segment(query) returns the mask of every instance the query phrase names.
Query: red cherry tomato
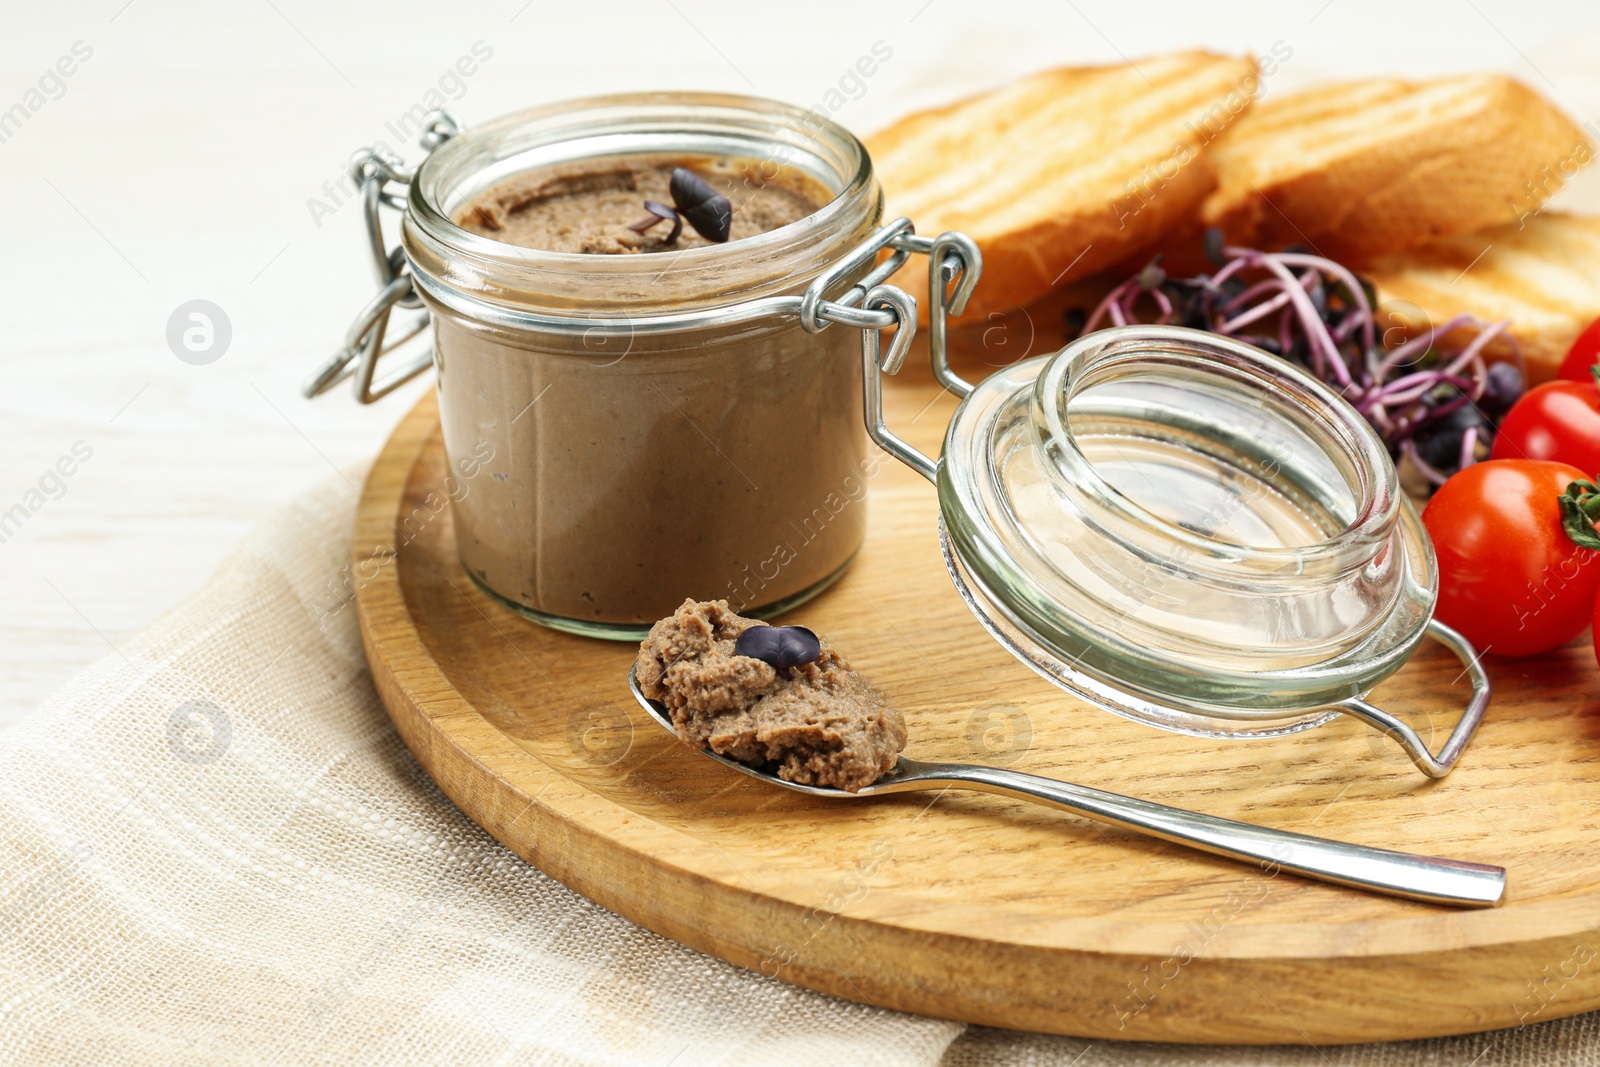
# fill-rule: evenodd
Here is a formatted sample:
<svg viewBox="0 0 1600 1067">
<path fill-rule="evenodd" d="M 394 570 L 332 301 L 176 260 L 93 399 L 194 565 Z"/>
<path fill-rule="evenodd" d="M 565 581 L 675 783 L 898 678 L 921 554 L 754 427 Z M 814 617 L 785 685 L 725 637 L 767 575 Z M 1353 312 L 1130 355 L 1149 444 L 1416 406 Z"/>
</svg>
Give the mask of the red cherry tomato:
<svg viewBox="0 0 1600 1067">
<path fill-rule="evenodd" d="M 1468 638 L 1480 651 L 1512 656 L 1532 655 L 1565 645 L 1591 624 L 1600 587 L 1600 551 L 1575 544 L 1563 527 L 1559 498 L 1573 481 L 1589 479 L 1593 474 L 1563 463 L 1537 460 L 1490 460 L 1466 467 L 1441 486 L 1423 512 L 1423 521 L 1432 538 L 1438 556 L 1440 588 L 1436 617 Z"/>
<path fill-rule="evenodd" d="M 1600 390 L 1591 378 L 1586 382 L 1561 380 L 1547 383 L 1531 390 L 1516 402 L 1500 423 L 1491 452 L 1491 459 L 1553 460 L 1578 466 L 1591 478 L 1600 470 Z"/>
<path fill-rule="evenodd" d="M 1557 379 L 1587 382 L 1594 382 L 1592 369 L 1600 359 L 1600 318 L 1596 318 L 1578 335 L 1563 361 L 1557 375 Z"/>
</svg>

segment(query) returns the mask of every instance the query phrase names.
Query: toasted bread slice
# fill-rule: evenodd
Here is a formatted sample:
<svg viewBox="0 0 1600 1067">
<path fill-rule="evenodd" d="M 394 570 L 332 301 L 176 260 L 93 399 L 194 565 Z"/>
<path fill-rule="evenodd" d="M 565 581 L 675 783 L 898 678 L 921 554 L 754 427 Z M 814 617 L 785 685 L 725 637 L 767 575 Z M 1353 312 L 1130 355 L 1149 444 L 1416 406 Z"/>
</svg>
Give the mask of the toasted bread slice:
<svg viewBox="0 0 1600 1067">
<path fill-rule="evenodd" d="M 1536 211 L 1595 151 L 1589 136 L 1542 96 L 1504 75 L 1476 75 L 1421 82 L 1371 78 L 1265 99 L 1218 139 L 1211 153 L 1219 184 L 1202 205 L 1202 223 L 1223 227 L 1229 243 L 1272 249 L 1301 242 L 1332 258 L 1355 263 L 1520 218 Z"/>
<path fill-rule="evenodd" d="M 1577 334 L 1600 315 L 1600 218 L 1547 212 L 1529 219 L 1521 226 L 1511 223 L 1378 260 L 1365 270 L 1385 302 L 1400 302 L 1400 306 L 1385 309 L 1395 320 L 1418 317 L 1406 305 L 1414 305 L 1435 325 L 1460 313 L 1470 313 L 1485 321 L 1511 320 L 1510 332 L 1521 347 L 1530 383 L 1551 379 Z"/>
<path fill-rule="evenodd" d="M 1192 215 L 1214 183 L 1203 149 L 1252 103 L 1258 77 L 1254 60 L 1189 51 L 1110 67 L 1055 69 L 1035 74 L 998 90 L 904 119 L 866 140 L 887 199 L 887 217 L 909 216 L 923 235 L 958 229 L 976 240 L 984 256 L 983 277 L 968 307 L 976 316 L 1019 306 L 1150 245 L 1177 220 Z M 903 271 L 895 281 L 920 296 L 925 290 L 925 268 L 920 263 Z"/>
</svg>

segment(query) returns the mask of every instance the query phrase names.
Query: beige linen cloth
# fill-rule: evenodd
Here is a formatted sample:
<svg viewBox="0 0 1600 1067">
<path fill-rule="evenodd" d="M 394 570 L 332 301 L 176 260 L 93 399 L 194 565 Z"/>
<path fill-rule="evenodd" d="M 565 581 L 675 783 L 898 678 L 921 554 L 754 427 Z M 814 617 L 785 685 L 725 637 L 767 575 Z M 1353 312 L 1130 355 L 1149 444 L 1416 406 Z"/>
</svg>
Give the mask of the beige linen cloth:
<svg viewBox="0 0 1600 1067">
<path fill-rule="evenodd" d="M 630 924 L 530 868 L 459 813 L 422 772 L 392 730 L 365 670 L 352 606 L 326 613 L 347 558 L 358 474 L 314 490 L 256 531 L 191 601 L 90 668 L 0 742 L 0 1064 L 319 1064 L 414 1063 L 635 1065 L 776 1064 L 848 1065 L 1115 1064 L 1461 1065 L 1600 1063 L 1600 1038 L 1594 1016 L 1488 1035 L 1384 1046 L 1244 1049 L 1130 1045 L 1001 1032 L 874 1009 L 783 984 L 696 953 Z"/>
</svg>

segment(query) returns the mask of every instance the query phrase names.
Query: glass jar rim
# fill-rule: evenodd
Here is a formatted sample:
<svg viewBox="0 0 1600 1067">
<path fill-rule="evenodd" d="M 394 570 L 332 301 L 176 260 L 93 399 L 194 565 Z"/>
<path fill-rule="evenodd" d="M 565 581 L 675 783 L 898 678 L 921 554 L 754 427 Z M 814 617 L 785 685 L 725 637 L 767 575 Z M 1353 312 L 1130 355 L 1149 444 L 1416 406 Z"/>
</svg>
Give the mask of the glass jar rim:
<svg viewBox="0 0 1600 1067">
<path fill-rule="evenodd" d="M 1256 564 L 1256 574 L 1295 574 L 1307 566 L 1330 563 L 1343 570 L 1363 564 L 1388 541 L 1399 513 L 1399 482 L 1384 445 L 1363 417 L 1324 383 L 1286 361 L 1234 339 L 1181 327 L 1153 325 L 1132 325 L 1093 332 L 1070 343 L 1046 363 L 1033 386 L 1033 409 L 1058 471 L 1104 510 L 1099 516 L 1178 543 L 1202 555 L 1225 546 L 1231 562 Z M 1149 358 L 1148 354 L 1189 356 L 1209 372 L 1226 375 L 1249 389 L 1294 396 L 1341 447 L 1347 468 L 1356 476 L 1349 486 L 1355 499 L 1355 512 L 1342 531 L 1308 545 L 1254 545 L 1202 536 L 1141 506 L 1108 482 L 1075 441 L 1068 414 L 1069 403 L 1109 373 Z"/>
<path fill-rule="evenodd" d="M 882 213 L 882 201 L 864 145 L 848 130 L 818 112 L 761 97 L 719 93 L 653 92 L 610 94 L 571 99 L 517 111 L 470 128 L 441 145 L 419 167 L 410 185 L 402 234 L 408 259 L 425 286 L 508 306 L 529 305 L 558 315 L 564 310 L 597 319 L 612 309 L 621 317 L 641 311 L 693 311 L 725 307 L 792 289 L 849 250 Z M 526 248 L 479 235 L 457 224 L 451 214 L 478 188 L 539 164 L 516 166 L 514 160 L 537 149 L 569 151 L 571 159 L 640 152 L 614 143 L 628 134 L 663 139 L 674 130 L 688 140 L 722 135 L 766 152 L 757 158 L 801 168 L 828 185 L 834 197 L 806 217 L 763 233 L 722 244 L 684 249 L 674 254 L 600 255 Z M 541 297 L 540 280 L 562 279 L 609 298 L 617 307 L 599 311 L 570 296 Z M 485 154 L 496 160 L 491 181 L 480 164 Z M 671 293 L 689 294 L 674 302 Z"/>
</svg>

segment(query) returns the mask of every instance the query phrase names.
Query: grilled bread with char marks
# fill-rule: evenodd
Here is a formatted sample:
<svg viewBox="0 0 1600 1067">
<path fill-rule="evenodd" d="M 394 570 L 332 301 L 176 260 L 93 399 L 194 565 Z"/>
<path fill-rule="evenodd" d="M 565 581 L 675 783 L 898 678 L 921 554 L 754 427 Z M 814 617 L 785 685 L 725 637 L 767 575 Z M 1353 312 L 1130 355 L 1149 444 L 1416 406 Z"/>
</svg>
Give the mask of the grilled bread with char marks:
<svg viewBox="0 0 1600 1067">
<path fill-rule="evenodd" d="M 991 92 L 905 118 L 866 140 L 887 200 L 886 217 L 910 216 L 921 235 L 958 230 L 975 239 L 984 256 L 983 277 L 968 307 L 975 317 L 1024 305 L 1050 291 L 1149 248 L 1178 222 L 1192 217 L 1215 182 L 1205 150 L 1251 105 L 1259 80 L 1254 60 L 1188 51 L 1108 67 L 1055 69 L 1041 72 Z M 914 260 L 894 281 L 920 298 L 926 290 L 925 264 Z"/>
</svg>

